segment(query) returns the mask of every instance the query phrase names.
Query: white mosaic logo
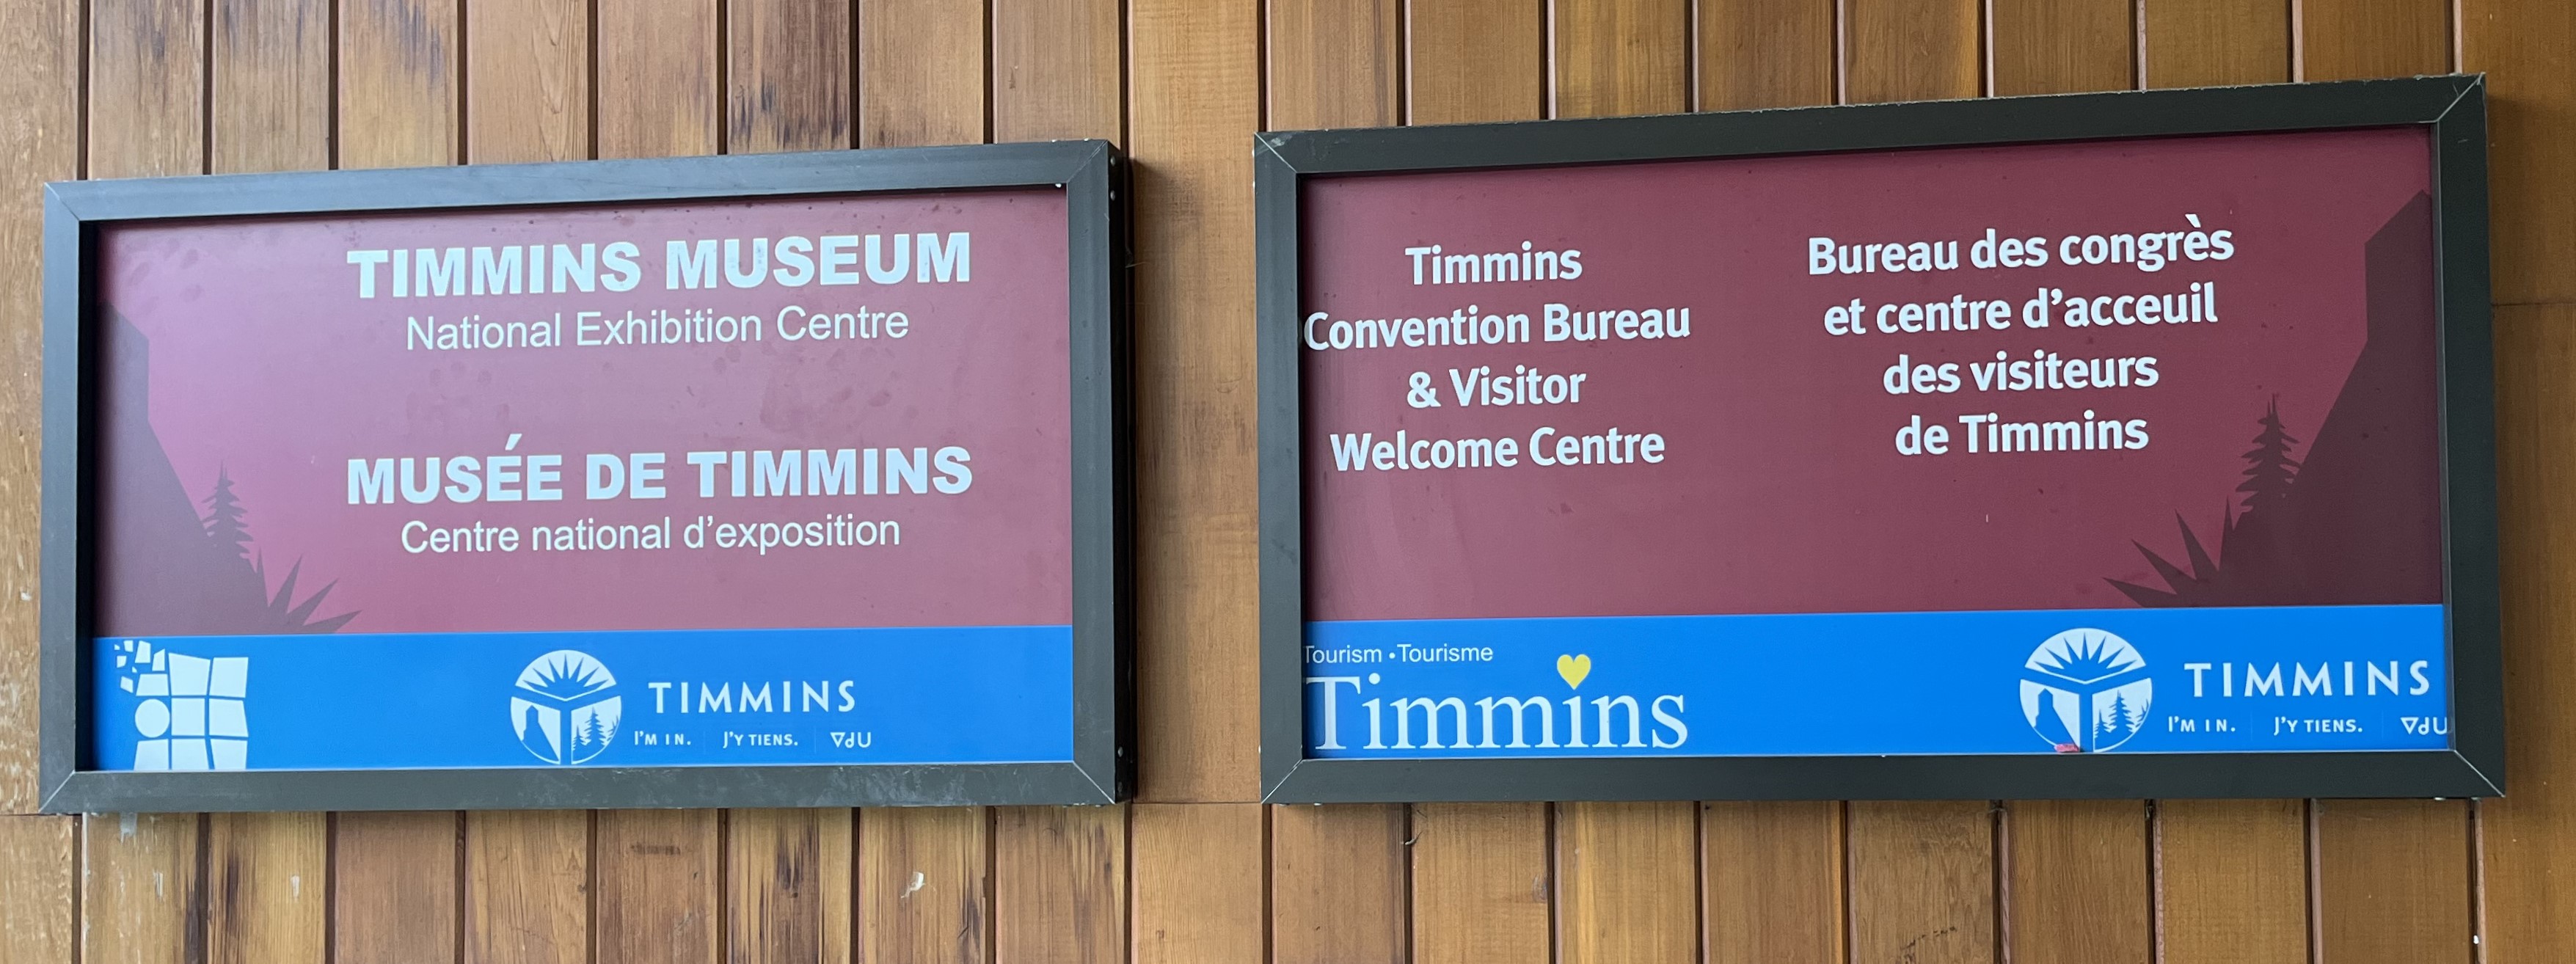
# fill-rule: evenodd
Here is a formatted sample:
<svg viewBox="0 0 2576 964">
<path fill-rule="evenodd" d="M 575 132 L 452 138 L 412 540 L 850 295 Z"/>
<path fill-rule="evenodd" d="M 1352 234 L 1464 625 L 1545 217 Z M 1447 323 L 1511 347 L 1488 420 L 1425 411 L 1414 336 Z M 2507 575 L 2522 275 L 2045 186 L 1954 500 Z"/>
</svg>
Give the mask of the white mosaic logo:
<svg viewBox="0 0 2576 964">
<path fill-rule="evenodd" d="M 2152 680 L 2142 654 L 2125 639 L 2103 630 L 2085 628 L 2064 631 L 2043 642 L 2026 661 L 2019 691 L 2023 710 L 2033 729 L 2060 753 L 2099 752 L 2116 748 L 2144 729 L 2152 703 Z"/>
<path fill-rule="evenodd" d="M 526 666 L 518 676 L 510 705 L 511 722 L 523 747 L 540 760 L 550 764 L 567 765 L 587 762 L 606 750 L 616 736 L 622 716 L 622 697 L 609 695 L 616 682 L 612 673 L 596 658 L 575 650 L 558 650 L 544 654 Z"/>
<path fill-rule="evenodd" d="M 139 698 L 133 717 L 138 735 L 133 762 L 136 770 L 245 770 L 249 744 L 245 706 L 249 657 L 200 658 L 160 649 L 145 640 L 125 640 L 115 646 L 119 688 Z"/>
</svg>

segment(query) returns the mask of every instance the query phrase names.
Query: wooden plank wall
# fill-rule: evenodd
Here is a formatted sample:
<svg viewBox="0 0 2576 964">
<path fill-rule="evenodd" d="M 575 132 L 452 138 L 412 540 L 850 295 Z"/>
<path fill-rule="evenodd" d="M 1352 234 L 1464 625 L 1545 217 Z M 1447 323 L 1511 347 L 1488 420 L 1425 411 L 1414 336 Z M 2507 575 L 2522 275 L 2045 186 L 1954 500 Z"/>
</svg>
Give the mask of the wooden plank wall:
<svg viewBox="0 0 2576 964">
<path fill-rule="evenodd" d="M 2558 588 L 2576 561 L 2576 199 L 2561 187 L 2576 170 L 2576 6 L 2551 0 L 476 0 L 0 0 L 0 535 L 0 815 L 32 810 L 37 184 L 55 179 L 1104 137 L 1135 158 L 1141 796 L 1128 807 L 790 811 L 0 816 L 0 962 L 591 962 L 1513 964 L 1524 962 L 2268 964 L 2554 964 L 2576 958 L 2576 712 L 2559 696 L 2576 677 L 2576 596 Z M 2498 801 L 1989 801 L 1264 807 L 1255 802 L 1250 134 L 1265 128 L 1460 122 L 2434 73 L 2490 73 L 2512 797 Z"/>
</svg>

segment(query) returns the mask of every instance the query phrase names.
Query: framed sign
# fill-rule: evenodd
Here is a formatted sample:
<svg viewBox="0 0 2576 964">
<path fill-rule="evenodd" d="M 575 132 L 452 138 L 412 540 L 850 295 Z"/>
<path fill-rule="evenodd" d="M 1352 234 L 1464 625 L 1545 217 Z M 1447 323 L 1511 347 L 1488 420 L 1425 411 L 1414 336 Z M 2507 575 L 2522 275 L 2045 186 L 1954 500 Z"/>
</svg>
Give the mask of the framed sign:
<svg viewBox="0 0 2576 964">
<path fill-rule="evenodd" d="M 2000 99 L 1645 118 L 1261 135 L 1259 139 L 1263 764 L 1271 801 L 2498 795 L 2503 751 L 2481 79 L 2437 79 Z"/>
<path fill-rule="evenodd" d="M 42 755 L 44 808 L 55 812 L 1110 803 L 1127 787 L 1122 181 L 1115 149 L 1099 142 L 51 184 L 46 193 Z"/>
</svg>

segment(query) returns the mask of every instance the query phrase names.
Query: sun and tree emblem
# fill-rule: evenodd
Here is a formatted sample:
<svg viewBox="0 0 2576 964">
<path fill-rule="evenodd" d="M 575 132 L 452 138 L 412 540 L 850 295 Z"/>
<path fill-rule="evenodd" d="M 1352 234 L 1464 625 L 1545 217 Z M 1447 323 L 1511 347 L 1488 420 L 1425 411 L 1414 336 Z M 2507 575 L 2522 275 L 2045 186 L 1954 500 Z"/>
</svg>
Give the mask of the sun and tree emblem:
<svg viewBox="0 0 2576 964">
<path fill-rule="evenodd" d="M 519 674 L 510 706 L 512 723 L 522 746 L 543 762 L 560 765 L 580 764 L 596 758 L 612 744 L 621 722 L 622 698 L 612 693 L 617 680 L 604 664 L 588 654 L 573 650 L 557 650 L 538 657 Z"/>
<path fill-rule="evenodd" d="M 2025 717 L 2036 732 L 2060 752 L 2098 752 L 2118 747 L 2143 730 L 2149 718 L 2153 685 L 2143 656 L 2124 639 L 2105 630 L 2071 629 L 2048 638 L 2026 661 L 2020 691 Z"/>
</svg>

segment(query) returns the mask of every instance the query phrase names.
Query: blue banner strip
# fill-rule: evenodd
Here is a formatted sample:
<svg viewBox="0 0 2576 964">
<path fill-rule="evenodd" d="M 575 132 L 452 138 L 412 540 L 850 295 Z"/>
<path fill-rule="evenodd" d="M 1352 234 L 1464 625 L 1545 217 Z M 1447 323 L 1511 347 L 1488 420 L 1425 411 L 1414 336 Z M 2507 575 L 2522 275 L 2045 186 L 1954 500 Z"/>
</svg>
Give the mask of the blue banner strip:
<svg viewBox="0 0 2576 964">
<path fill-rule="evenodd" d="M 1327 758 L 1552 757 L 2382 751 L 2447 749 L 2450 726 L 2441 605 L 2343 606 L 1314 622 L 1306 627 L 1307 754 Z"/>
<path fill-rule="evenodd" d="M 454 767 L 987 763 L 1065 761 L 1072 758 L 1072 629 L 1056 626 L 99 638 L 90 643 L 94 671 L 87 766 L 101 770 L 450 768 Z"/>
</svg>

